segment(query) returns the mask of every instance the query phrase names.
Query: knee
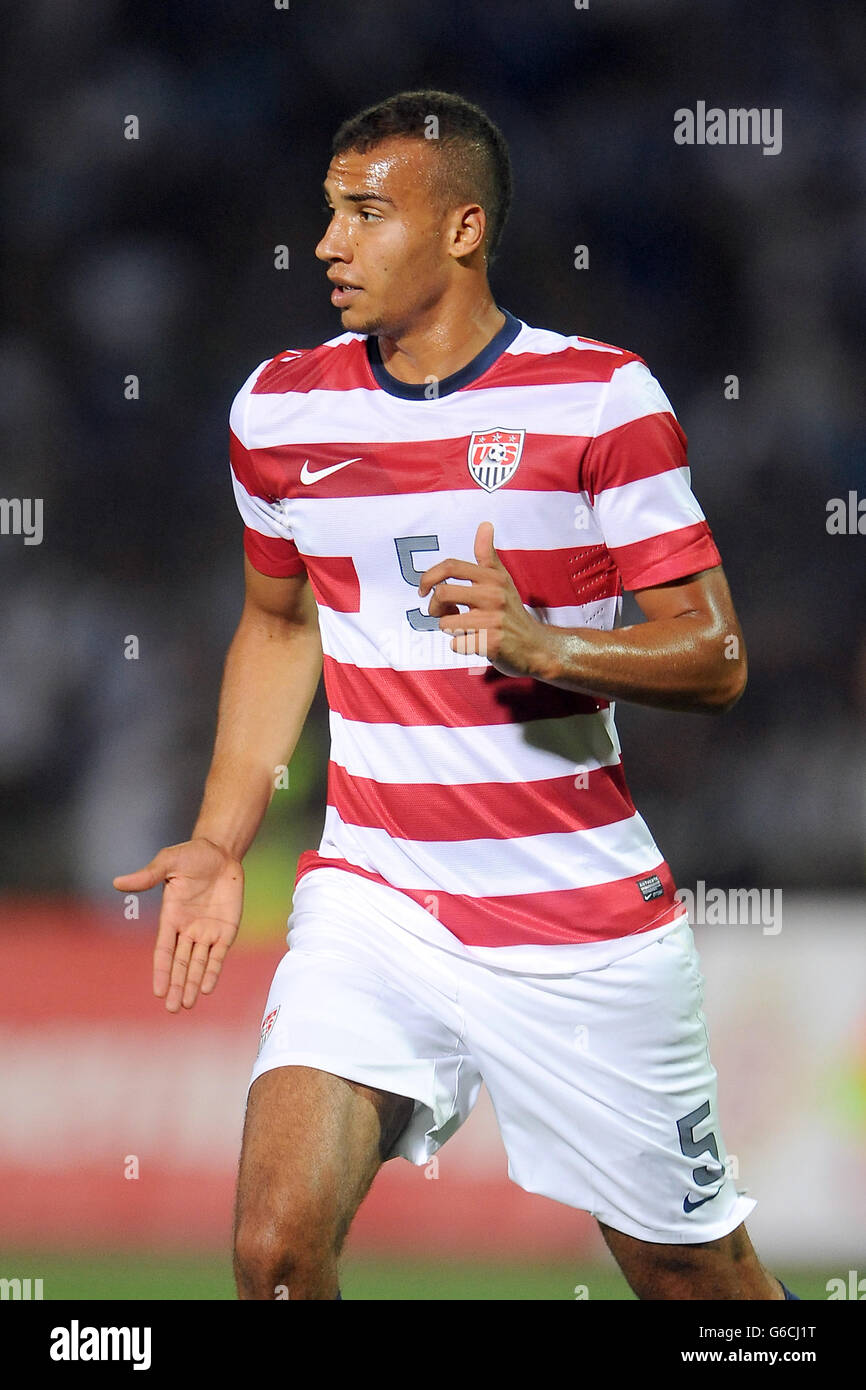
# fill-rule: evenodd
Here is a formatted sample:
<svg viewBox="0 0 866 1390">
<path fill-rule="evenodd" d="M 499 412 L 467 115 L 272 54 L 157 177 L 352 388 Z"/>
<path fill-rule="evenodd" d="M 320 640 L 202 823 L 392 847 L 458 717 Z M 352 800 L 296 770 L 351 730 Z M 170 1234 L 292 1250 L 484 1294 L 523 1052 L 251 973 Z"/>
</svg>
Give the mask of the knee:
<svg viewBox="0 0 866 1390">
<path fill-rule="evenodd" d="M 233 1262 L 239 1296 L 244 1299 L 332 1299 L 336 1297 L 338 1240 L 333 1225 L 318 1212 L 297 1208 L 281 1214 L 278 1222 L 263 1214 L 243 1212 L 238 1218 L 234 1239 Z"/>
</svg>

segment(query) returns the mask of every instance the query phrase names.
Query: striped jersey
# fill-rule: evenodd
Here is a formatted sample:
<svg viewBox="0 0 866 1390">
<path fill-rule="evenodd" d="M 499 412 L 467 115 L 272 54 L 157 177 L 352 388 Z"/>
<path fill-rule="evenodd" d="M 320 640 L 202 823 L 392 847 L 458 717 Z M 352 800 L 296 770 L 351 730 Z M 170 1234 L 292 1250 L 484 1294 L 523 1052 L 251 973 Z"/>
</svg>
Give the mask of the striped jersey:
<svg viewBox="0 0 866 1390">
<path fill-rule="evenodd" d="M 456 655 L 416 592 L 423 571 L 448 556 L 472 562 L 478 523 L 493 522 L 495 547 L 530 614 L 556 627 L 612 629 L 620 616 L 622 592 L 656 586 L 721 564 L 719 554 L 691 487 L 684 435 L 659 384 L 638 355 L 588 339 L 532 327 L 504 311 L 506 323 L 477 357 L 454 375 L 415 386 L 399 381 L 384 368 L 376 337 L 346 332 L 311 350 L 286 351 L 256 367 L 234 400 L 230 420 L 231 470 L 248 559 L 257 570 L 278 578 L 306 573 L 317 603 L 331 738 L 324 832 L 318 850 L 302 853 L 296 878 L 320 866 L 334 867 L 398 889 L 425 910 L 432 934 L 505 965 L 563 958 L 548 948 L 596 943 L 613 957 L 640 944 L 640 935 L 683 916 L 669 868 L 633 803 L 625 779 L 612 702 L 499 672 L 484 657 Z"/>
</svg>

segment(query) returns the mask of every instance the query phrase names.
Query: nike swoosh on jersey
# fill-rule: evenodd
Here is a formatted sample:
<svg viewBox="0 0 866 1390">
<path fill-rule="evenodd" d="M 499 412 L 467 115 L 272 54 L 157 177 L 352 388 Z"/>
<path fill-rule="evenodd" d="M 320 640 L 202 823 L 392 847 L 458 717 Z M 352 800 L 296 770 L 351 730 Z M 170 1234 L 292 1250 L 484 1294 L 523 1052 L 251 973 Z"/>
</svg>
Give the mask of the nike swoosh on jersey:
<svg viewBox="0 0 866 1390">
<path fill-rule="evenodd" d="M 355 462 L 361 461 L 359 456 L 313 472 L 309 467 L 309 461 L 305 460 L 300 473 L 300 480 L 303 484 L 308 485 L 326 477 Z"/>
<path fill-rule="evenodd" d="M 714 1193 L 709 1196 L 694 1202 L 687 1196 L 684 1200 L 683 1205 L 683 1209 L 685 1213 L 689 1213 L 707 1202 L 711 1201 L 720 1194 L 722 1189 L 720 1188 Z"/>
</svg>

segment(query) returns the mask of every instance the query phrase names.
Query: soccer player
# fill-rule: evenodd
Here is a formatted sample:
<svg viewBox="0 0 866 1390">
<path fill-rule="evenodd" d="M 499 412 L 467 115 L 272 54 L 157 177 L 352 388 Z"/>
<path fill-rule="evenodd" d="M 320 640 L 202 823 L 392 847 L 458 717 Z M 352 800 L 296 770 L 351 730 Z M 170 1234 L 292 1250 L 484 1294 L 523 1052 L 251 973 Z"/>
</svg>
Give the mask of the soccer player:
<svg viewBox="0 0 866 1390">
<path fill-rule="evenodd" d="M 232 483 L 244 524 L 246 603 L 226 660 L 212 766 L 192 839 L 160 851 L 147 868 L 114 880 L 121 892 L 166 883 L 154 959 L 154 991 L 173 1013 L 213 990 L 242 915 L 242 863 L 274 791 L 275 769 L 291 757 L 323 669 L 332 727 L 327 807 L 321 846 L 300 856 L 287 952 L 274 974 L 249 1092 L 238 1186 L 234 1261 L 240 1298 L 338 1299 L 338 1252 L 382 1161 L 398 1155 L 423 1165 L 466 1119 L 484 1081 L 498 1117 L 513 1179 L 526 1189 L 592 1212 L 633 1291 L 648 1299 L 783 1299 L 786 1290 L 758 1261 L 743 1224 L 753 1205 L 727 1177 L 693 936 L 668 867 L 628 794 L 613 717 L 617 698 L 675 711 L 725 712 L 740 697 L 747 675 L 743 642 L 718 552 L 689 483 L 684 436 L 663 391 L 639 356 L 609 345 L 529 326 L 493 300 L 487 273 L 510 206 L 510 163 L 503 136 L 480 109 L 454 94 L 426 91 L 396 95 L 348 120 L 337 133 L 324 188 L 330 220 L 315 253 L 325 266 L 344 332 L 312 350 L 286 350 L 254 369 L 231 408 Z M 634 593 L 647 621 L 617 629 L 623 585 Z"/>
</svg>

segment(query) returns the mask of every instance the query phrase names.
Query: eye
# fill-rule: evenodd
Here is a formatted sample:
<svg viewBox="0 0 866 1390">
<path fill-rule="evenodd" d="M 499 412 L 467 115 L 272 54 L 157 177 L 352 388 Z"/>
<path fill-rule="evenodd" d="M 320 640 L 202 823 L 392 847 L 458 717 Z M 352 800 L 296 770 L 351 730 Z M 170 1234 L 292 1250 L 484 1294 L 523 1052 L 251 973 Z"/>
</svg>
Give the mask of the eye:
<svg viewBox="0 0 866 1390">
<path fill-rule="evenodd" d="M 381 220 L 380 215 L 374 211 L 369 209 L 362 209 L 360 213 L 361 218 L 372 218 L 375 220 Z"/>
</svg>

